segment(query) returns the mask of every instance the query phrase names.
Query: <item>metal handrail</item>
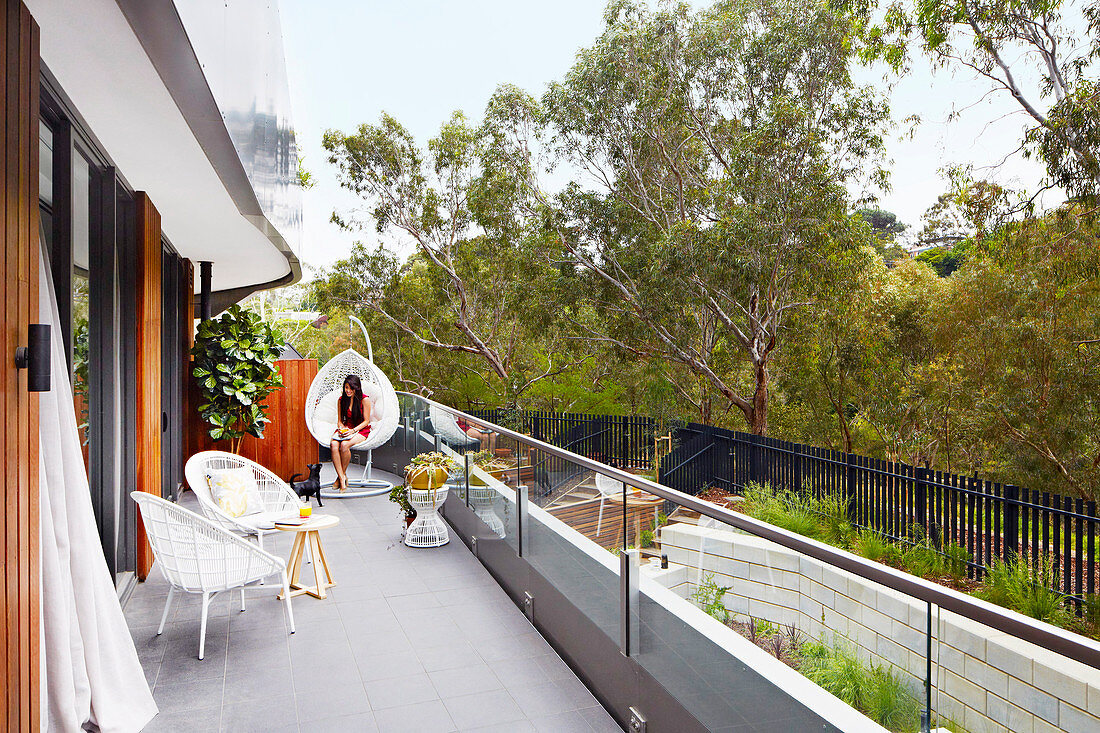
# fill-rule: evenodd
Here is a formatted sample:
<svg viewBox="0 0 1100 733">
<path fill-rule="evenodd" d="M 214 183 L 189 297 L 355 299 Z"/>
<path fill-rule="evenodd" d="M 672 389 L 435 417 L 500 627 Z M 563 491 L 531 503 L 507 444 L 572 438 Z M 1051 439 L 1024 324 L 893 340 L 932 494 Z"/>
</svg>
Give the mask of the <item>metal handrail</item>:
<svg viewBox="0 0 1100 733">
<path fill-rule="evenodd" d="M 491 428 L 498 433 L 670 501 L 709 517 L 889 588 L 1055 652 L 1100 670 L 1100 644 L 1071 632 L 1058 633 L 1049 625 L 917 577 L 732 511 L 646 479 L 598 462 L 417 395 L 408 395 L 439 407 L 474 424 Z"/>
</svg>

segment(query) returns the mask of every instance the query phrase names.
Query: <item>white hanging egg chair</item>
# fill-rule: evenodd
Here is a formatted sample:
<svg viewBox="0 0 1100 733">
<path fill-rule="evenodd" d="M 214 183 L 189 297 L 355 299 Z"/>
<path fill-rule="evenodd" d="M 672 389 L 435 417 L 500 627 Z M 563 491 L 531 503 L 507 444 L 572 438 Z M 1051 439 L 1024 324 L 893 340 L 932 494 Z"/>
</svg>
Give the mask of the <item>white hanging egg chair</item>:
<svg viewBox="0 0 1100 733">
<path fill-rule="evenodd" d="M 323 498 L 352 498 L 387 493 L 394 487 L 391 483 L 372 477 L 372 450 L 387 442 L 395 432 L 399 424 L 400 409 L 397 395 L 389 379 L 374 362 L 372 346 L 364 325 L 355 317 L 350 318 L 362 329 L 368 352 L 366 357 L 349 348 L 328 361 L 320 370 L 309 387 L 305 407 L 305 419 L 309 431 L 322 446 L 328 447 L 338 424 L 339 401 L 345 378 L 352 373 L 360 378 L 364 395 L 371 400 L 370 432 L 366 440 L 352 447 L 352 451 L 367 451 L 367 459 L 361 479 L 348 479 L 348 491 L 333 490 L 331 484 L 320 491 Z"/>
</svg>

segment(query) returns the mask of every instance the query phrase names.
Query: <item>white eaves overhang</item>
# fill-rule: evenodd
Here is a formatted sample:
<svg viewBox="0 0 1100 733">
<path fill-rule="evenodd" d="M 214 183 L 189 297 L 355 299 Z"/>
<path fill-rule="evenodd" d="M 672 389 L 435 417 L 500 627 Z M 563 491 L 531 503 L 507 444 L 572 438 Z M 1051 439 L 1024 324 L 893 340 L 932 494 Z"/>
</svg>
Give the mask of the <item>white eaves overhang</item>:
<svg viewBox="0 0 1100 733">
<path fill-rule="evenodd" d="M 126 14 L 115 0 L 24 0 L 41 28 L 41 58 L 130 187 L 147 193 L 161 215 L 163 233 L 181 255 L 194 261 L 212 261 L 212 288 L 220 305 L 227 305 L 254 290 L 293 283 L 301 277 L 299 261 L 281 233 L 268 221 L 256 198 L 173 5 L 157 0 L 125 2 Z"/>
</svg>

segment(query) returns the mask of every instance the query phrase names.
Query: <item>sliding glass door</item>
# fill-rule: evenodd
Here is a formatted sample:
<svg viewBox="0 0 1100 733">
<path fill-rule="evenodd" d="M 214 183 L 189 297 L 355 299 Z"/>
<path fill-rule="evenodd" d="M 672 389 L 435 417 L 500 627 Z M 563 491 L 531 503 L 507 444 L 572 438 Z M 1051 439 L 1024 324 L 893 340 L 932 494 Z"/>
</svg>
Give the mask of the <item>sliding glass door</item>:
<svg viewBox="0 0 1100 733">
<path fill-rule="evenodd" d="M 65 348 L 83 457 L 95 516 L 107 564 L 120 582 L 132 575 L 135 558 L 135 522 L 126 487 L 133 485 L 134 447 L 131 414 L 135 387 L 132 369 L 127 368 L 135 347 L 134 273 L 128 271 L 133 260 L 132 196 L 93 141 L 73 124 L 72 117 L 45 85 L 42 91 L 40 142 L 40 204 L 43 252 L 47 258 L 61 322 L 60 339 Z"/>
</svg>

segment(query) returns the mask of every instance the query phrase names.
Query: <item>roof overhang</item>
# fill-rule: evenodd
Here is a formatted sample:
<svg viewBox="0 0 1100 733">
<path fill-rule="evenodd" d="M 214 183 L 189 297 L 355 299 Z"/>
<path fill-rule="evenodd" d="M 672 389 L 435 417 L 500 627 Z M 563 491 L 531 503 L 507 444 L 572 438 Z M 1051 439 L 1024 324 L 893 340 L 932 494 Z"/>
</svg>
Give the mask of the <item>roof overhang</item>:
<svg viewBox="0 0 1100 733">
<path fill-rule="evenodd" d="M 111 160 L 134 189 L 146 191 L 162 216 L 162 231 L 179 253 L 193 261 L 211 261 L 215 302 L 228 304 L 255 290 L 293 283 L 302 277 L 299 261 L 289 242 L 262 208 L 172 0 L 25 0 L 41 29 L 42 59 Z"/>
</svg>

